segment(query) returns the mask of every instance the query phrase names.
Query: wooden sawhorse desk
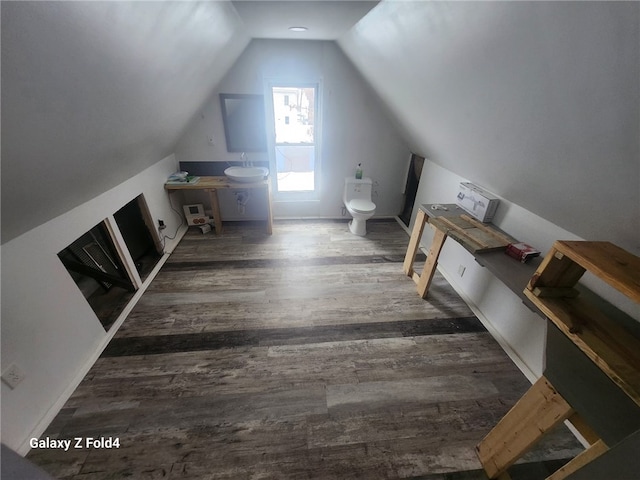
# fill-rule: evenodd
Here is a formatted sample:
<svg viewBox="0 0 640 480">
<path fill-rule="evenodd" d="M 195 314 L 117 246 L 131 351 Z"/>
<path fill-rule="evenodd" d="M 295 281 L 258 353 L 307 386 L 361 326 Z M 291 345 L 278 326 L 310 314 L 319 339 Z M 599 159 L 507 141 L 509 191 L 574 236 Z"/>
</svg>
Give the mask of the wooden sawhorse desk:
<svg viewBox="0 0 640 480">
<path fill-rule="evenodd" d="M 504 251 L 507 245 L 515 240 L 491 224 L 484 224 L 470 217 L 455 204 L 425 204 L 420 206 L 412 232 L 403 265 L 404 273 L 413 279 L 417 286 L 418 292 L 422 299 L 426 297 L 437 266 L 438 258 L 447 237 L 451 237 L 473 254 L 480 263 L 485 265 L 479 258 L 480 254 Z M 426 223 L 434 230 L 434 235 L 421 275 L 414 271 L 413 266 Z M 524 277 L 517 274 L 519 270 L 516 266 L 516 276 L 523 282 L 516 287 L 521 292 L 531 274 L 528 268 Z M 507 258 L 505 272 L 511 271 L 509 263 L 514 263 L 512 259 Z M 498 256 L 493 256 L 499 263 L 503 263 L 505 254 Z"/>
</svg>

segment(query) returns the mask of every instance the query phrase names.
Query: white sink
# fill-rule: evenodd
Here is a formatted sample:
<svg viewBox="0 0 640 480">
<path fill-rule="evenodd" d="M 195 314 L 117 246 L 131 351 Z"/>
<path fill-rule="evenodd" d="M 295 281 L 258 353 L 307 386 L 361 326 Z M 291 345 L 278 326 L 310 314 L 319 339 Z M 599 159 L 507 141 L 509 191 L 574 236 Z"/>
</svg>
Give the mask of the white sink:
<svg viewBox="0 0 640 480">
<path fill-rule="evenodd" d="M 233 166 L 225 169 L 224 173 L 231 181 L 246 183 L 252 183 L 261 181 L 264 177 L 268 175 L 269 171 L 267 168 L 261 167 L 245 167 Z"/>
</svg>

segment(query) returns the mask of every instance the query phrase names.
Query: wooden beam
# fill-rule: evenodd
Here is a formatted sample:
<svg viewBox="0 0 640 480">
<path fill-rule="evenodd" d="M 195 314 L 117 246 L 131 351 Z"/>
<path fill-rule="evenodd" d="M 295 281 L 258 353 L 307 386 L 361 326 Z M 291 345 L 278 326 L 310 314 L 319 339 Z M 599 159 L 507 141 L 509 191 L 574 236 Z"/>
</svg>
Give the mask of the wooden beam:
<svg viewBox="0 0 640 480">
<path fill-rule="evenodd" d="M 588 442 L 590 446 L 601 439 L 577 412 L 567 419 L 573 426 L 584 438 Z"/>
<path fill-rule="evenodd" d="M 426 298 L 430 285 L 436 270 L 438 258 L 447 236 L 445 232 L 437 228 L 433 227 L 435 231 L 432 243 L 429 249 L 427 256 L 417 287 L 418 292 L 423 299 Z"/>
<path fill-rule="evenodd" d="M 540 298 L 576 298 L 579 294 L 578 290 L 572 287 L 535 287 L 533 290 L 533 295 Z"/>
<path fill-rule="evenodd" d="M 419 246 L 420 240 L 422 236 L 425 224 L 427 220 L 426 214 L 423 210 L 419 209 L 416 218 L 403 264 L 403 271 L 407 276 L 412 277 L 413 275 L 413 265 Z"/>
<path fill-rule="evenodd" d="M 585 272 L 585 269 L 563 254 L 553 248 L 545 257 L 528 283 L 527 288 L 532 291 L 535 287 L 573 287 Z"/>
<path fill-rule="evenodd" d="M 573 414 L 573 409 L 555 389 L 547 379 L 543 376 L 535 383 L 480 443 L 476 448 L 478 457 L 490 479 L 497 478 L 502 474 L 539 440 L 544 434 Z"/>
<path fill-rule="evenodd" d="M 214 226 L 216 234 L 221 234 L 223 229 L 221 217 L 219 200 L 218 195 L 216 189 L 209 189 L 208 191 L 212 208 L 213 218 L 214 222 Z"/>
<path fill-rule="evenodd" d="M 565 255 L 569 256 L 572 260 L 636 302 L 640 302 L 640 258 L 609 242 L 587 241 L 556 241 L 553 248 Z"/>
<path fill-rule="evenodd" d="M 546 480 L 561 480 L 575 472 L 585 465 L 601 455 L 607 451 L 608 447 L 602 440 L 598 440 L 592 445 L 574 458 L 547 478 Z"/>
<path fill-rule="evenodd" d="M 490 227 L 486 224 L 478 221 L 477 219 L 473 218 L 463 213 L 460 217 L 474 226 L 484 231 L 506 245 L 512 243 L 516 240 L 498 231 L 494 228 Z"/>
<path fill-rule="evenodd" d="M 449 231 L 449 235 L 459 237 L 461 242 L 471 248 L 471 252 L 481 252 L 497 250 L 504 250 L 512 240 L 505 237 L 490 227 L 479 222 L 477 222 L 480 226 L 470 222 L 465 218 L 464 214 L 460 216 L 450 217 L 442 216 L 437 218 L 437 222 L 442 222 Z"/>
<path fill-rule="evenodd" d="M 95 268 L 90 267 L 81 263 L 65 259 L 61 259 L 62 263 L 67 269 L 90 277 L 96 280 L 112 284 L 123 288 L 134 293 L 136 291 L 136 287 L 128 279 L 126 280 L 104 272 Z"/>
</svg>

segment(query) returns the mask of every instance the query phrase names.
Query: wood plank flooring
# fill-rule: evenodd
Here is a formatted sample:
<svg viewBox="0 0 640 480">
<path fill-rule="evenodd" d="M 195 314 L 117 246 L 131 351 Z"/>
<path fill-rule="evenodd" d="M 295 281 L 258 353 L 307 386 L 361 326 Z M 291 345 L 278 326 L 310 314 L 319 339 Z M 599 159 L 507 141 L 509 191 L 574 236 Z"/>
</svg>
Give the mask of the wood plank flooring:
<svg viewBox="0 0 640 480">
<path fill-rule="evenodd" d="M 273 236 L 264 235 L 262 224 L 228 224 L 222 236 L 189 231 L 101 356 L 42 437 L 65 439 L 106 437 L 119 438 L 120 447 L 109 449 L 32 450 L 28 457 L 57 478 L 79 480 L 120 479 L 395 479 L 486 479 L 473 449 L 530 385 L 443 277 L 436 275 L 427 300 L 419 299 L 413 282 L 401 272 L 409 236 L 394 222 L 367 222 L 370 232 L 364 239 L 350 234 L 344 221 L 283 221 L 275 223 Z M 582 449 L 564 427 L 512 469 L 513 478 L 542 478 Z"/>
</svg>

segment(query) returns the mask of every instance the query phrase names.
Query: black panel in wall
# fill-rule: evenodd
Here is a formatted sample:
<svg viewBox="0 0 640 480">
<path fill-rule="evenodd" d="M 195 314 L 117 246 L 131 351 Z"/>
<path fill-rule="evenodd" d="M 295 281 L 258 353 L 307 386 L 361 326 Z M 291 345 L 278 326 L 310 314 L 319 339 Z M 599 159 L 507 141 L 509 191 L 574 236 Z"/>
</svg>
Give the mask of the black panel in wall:
<svg viewBox="0 0 640 480">
<path fill-rule="evenodd" d="M 114 217 L 131 255 L 134 261 L 138 261 L 142 257 L 150 252 L 155 252 L 155 245 L 148 228 L 144 220 L 140 207 L 138 199 L 136 198 L 127 204 L 115 213 Z"/>
</svg>

